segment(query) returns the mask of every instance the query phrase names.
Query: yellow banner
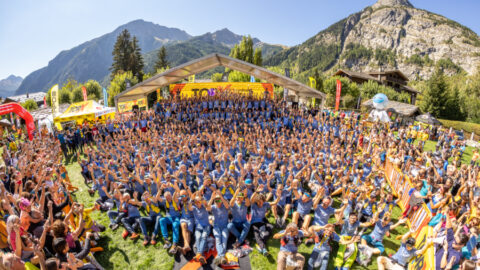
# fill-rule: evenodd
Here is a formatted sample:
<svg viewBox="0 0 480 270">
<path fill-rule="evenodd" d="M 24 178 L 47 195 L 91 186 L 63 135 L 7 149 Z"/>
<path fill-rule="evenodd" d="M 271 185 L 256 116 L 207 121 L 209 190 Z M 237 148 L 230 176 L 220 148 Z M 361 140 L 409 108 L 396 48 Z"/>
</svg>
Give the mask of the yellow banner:
<svg viewBox="0 0 480 270">
<path fill-rule="evenodd" d="M 56 116 L 59 112 L 59 90 L 58 83 L 51 88 L 51 101 L 52 111 L 53 117 L 57 117 Z"/>
<path fill-rule="evenodd" d="M 175 84 L 170 85 L 169 89 L 172 96 L 176 96 L 178 94 L 183 98 L 187 98 L 199 96 L 213 96 L 224 91 L 230 91 L 246 95 L 250 95 L 258 97 L 263 97 L 266 95 L 271 98 L 273 97 L 273 84 L 265 83 L 237 82 L 213 82 L 209 83 L 197 83 Z"/>
<path fill-rule="evenodd" d="M 416 257 L 411 261 L 410 261 L 408 269 L 411 270 L 418 270 L 435 269 L 435 262 L 434 245 L 432 245 L 421 255 Z M 433 228 L 429 226 L 424 226 L 416 236 L 416 249 L 422 249 L 425 245 L 429 236 L 433 235 Z"/>
<path fill-rule="evenodd" d="M 118 105 L 118 112 L 121 113 L 131 111 L 134 105 L 138 105 L 139 108 L 142 108 L 147 106 L 147 100 L 146 98 L 142 98 L 140 99 L 123 102 L 119 102 Z"/>
</svg>

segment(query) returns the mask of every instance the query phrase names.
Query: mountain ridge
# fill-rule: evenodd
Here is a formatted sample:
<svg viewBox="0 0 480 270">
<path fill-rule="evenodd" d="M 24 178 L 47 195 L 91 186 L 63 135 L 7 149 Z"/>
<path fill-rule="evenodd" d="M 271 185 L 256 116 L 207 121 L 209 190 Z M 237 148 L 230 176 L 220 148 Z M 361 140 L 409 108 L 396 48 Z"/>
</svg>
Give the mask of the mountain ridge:
<svg viewBox="0 0 480 270">
<path fill-rule="evenodd" d="M 1 97 L 5 97 L 12 96 L 23 80 L 23 78 L 12 74 L 5 78 L 1 80 L 0 81 L 0 95 Z"/>
<path fill-rule="evenodd" d="M 480 64 L 480 39 L 477 34 L 467 27 L 438 14 L 415 8 L 408 0 L 379 0 L 374 4 L 337 22 L 304 42 L 300 44 L 281 51 L 275 55 L 266 59 L 263 64 L 275 66 L 290 67 L 298 77 L 310 76 L 317 69 L 323 72 L 333 73 L 340 68 L 344 68 L 362 72 L 376 70 L 399 69 L 411 79 L 426 79 L 430 77 L 437 66 L 441 66 L 450 73 L 466 71 L 471 74 L 475 72 Z"/>
</svg>

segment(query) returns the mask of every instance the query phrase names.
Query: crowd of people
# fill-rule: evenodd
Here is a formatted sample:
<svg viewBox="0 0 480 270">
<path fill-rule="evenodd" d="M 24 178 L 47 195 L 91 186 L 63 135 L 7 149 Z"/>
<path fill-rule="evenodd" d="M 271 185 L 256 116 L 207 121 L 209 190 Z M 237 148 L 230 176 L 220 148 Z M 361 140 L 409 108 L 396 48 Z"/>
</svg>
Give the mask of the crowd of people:
<svg viewBox="0 0 480 270">
<path fill-rule="evenodd" d="M 212 96 L 162 100 L 152 110 L 120 116 L 104 124 L 80 125 L 52 135 L 40 134 L 31 142 L 19 142 L 14 149 L 4 146 L 3 157 L 4 165 L 0 167 L 1 215 L 6 224 L 3 263 L 5 269 L 102 269 L 91 253 L 102 251 L 97 242 L 106 228 L 91 218 L 91 211 L 102 211 L 109 217 L 111 230 L 123 229 L 123 239 L 141 239 L 144 246 L 161 244 L 171 255 L 186 256 L 193 253 L 195 261 L 206 264 L 210 238 L 214 239 L 216 254 L 214 265 L 221 266 L 228 263 L 227 252 L 249 244 L 265 256 L 270 256 L 269 238 L 279 239 L 281 249 L 277 255 L 277 269 L 330 269 L 329 262 L 337 269 L 350 269 L 355 262 L 366 265 L 377 264 L 379 269 L 405 269 L 410 261 L 435 244 L 435 269 L 475 269 L 477 260 L 476 250 L 479 224 L 480 168 L 476 163 L 462 164 L 457 154 L 464 151 L 462 144 L 443 135 L 434 151 L 424 151 L 424 143 L 417 143 L 410 127 L 400 125 L 363 122 L 362 114 L 350 112 L 336 113 L 290 105 L 283 100 L 240 96 L 229 91 Z M 383 240 L 398 227 L 407 227 L 406 221 L 422 204 L 426 204 L 434 216 L 429 223 L 435 233 L 421 249 L 416 249 L 415 228 L 407 229 L 398 249 L 391 257 L 386 254 Z M 383 171 L 386 161 L 394 163 L 412 182 L 411 198 L 401 217 L 393 217 L 392 213 L 399 200 L 393 196 Z M 88 208 L 71 198 L 77 188 L 71 182 L 62 162 L 76 156 L 82 174 L 92 196 L 99 196 L 94 206 Z M 302 243 L 314 246 L 307 258 L 297 250 Z M 370 255 L 376 256 L 376 261 L 369 262 Z"/>
</svg>

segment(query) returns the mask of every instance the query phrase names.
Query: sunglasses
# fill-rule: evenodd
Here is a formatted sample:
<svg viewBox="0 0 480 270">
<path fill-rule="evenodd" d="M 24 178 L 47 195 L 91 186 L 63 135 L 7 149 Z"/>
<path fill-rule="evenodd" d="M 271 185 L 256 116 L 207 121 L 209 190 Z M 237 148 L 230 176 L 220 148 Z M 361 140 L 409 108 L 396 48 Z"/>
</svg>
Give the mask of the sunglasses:
<svg viewBox="0 0 480 270">
<path fill-rule="evenodd" d="M 217 203 L 221 203 L 221 199 L 218 199 L 214 201 Z"/>
</svg>

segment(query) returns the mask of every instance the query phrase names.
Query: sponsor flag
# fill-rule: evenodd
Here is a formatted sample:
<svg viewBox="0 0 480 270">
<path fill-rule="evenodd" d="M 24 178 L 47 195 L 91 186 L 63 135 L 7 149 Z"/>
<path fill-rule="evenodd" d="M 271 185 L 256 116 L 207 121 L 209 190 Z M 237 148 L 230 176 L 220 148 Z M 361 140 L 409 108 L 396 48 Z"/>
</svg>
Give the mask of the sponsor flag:
<svg viewBox="0 0 480 270">
<path fill-rule="evenodd" d="M 85 86 L 82 86 L 82 90 L 83 96 L 84 101 L 87 101 L 87 91 Z"/>
<path fill-rule="evenodd" d="M 312 77 L 309 77 L 310 85 L 310 87 L 316 89 L 316 79 Z"/>
<path fill-rule="evenodd" d="M 51 91 L 51 100 L 52 112 L 54 118 L 59 112 L 59 93 L 58 84 L 57 84 L 53 86 L 50 91 Z"/>
<path fill-rule="evenodd" d="M 47 106 L 46 101 L 46 97 L 45 95 L 43 100 L 44 102 L 44 106 L 46 109 Z"/>
<path fill-rule="evenodd" d="M 251 83 L 254 83 L 255 81 L 255 77 L 251 75 L 250 80 Z"/>
<path fill-rule="evenodd" d="M 341 91 L 341 86 L 342 88 L 341 81 L 339 80 L 335 81 L 337 82 L 336 87 L 336 96 L 335 107 L 335 111 L 338 111 L 340 103 Z"/>
<path fill-rule="evenodd" d="M 157 95 L 157 100 L 158 102 L 161 98 L 161 94 L 160 89 L 159 87 L 156 91 Z"/>
<path fill-rule="evenodd" d="M 108 93 L 106 89 L 104 87 L 103 89 L 104 105 L 104 106 L 108 106 Z"/>
</svg>

